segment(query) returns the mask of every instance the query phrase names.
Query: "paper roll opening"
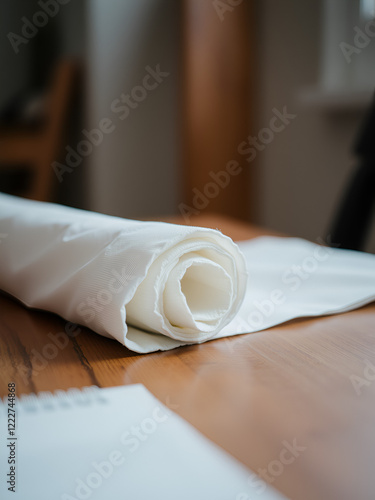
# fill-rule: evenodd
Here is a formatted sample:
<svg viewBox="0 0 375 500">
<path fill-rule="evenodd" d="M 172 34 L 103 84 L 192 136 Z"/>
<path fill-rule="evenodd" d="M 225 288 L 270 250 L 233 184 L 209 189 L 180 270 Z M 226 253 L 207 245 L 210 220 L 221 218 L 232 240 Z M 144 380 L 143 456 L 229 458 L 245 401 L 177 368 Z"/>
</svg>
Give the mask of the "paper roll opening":
<svg viewBox="0 0 375 500">
<path fill-rule="evenodd" d="M 210 332 L 216 328 L 218 323 L 231 307 L 233 292 L 233 286 L 231 278 L 221 266 L 208 259 L 193 253 L 184 256 L 171 272 L 165 285 L 163 296 L 163 307 L 165 317 L 174 328 L 185 330 L 185 333 L 196 331 Z"/>
<path fill-rule="evenodd" d="M 211 262 L 204 265 L 204 274 L 201 264 L 197 263 L 190 266 L 186 271 L 181 281 L 181 288 L 182 292 L 186 298 L 187 304 L 195 321 L 214 322 L 221 318 L 226 311 L 230 308 L 232 296 L 232 281 L 223 268 Z"/>
</svg>

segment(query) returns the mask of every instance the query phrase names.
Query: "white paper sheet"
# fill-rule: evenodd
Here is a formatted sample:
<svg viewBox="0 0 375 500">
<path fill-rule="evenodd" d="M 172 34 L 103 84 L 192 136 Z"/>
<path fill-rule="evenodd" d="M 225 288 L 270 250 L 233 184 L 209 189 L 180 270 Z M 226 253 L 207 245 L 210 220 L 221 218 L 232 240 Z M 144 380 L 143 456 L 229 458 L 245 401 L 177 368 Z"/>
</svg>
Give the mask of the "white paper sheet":
<svg viewBox="0 0 375 500">
<path fill-rule="evenodd" d="M 260 331 L 296 318 L 334 314 L 355 309 L 375 300 L 375 255 L 359 252 L 326 247 L 296 238 L 259 237 L 251 240 L 237 243 L 245 258 L 248 271 L 248 281 L 244 300 L 237 316 L 214 337 L 219 338 L 250 332 Z M 141 349 L 153 351 L 158 349 L 167 350 L 184 344 L 160 335 L 154 336 L 130 327 L 128 333 L 129 339 L 135 339 Z"/>
<path fill-rule="evenodd" d="M 230 239 L 213 230 L 153 222 L 131 221 L 54 205 L 28 201 L 0 194 L 0 232 L 2 236 L 0 247 L 0 288 L 15 296 L 27 305 L 53 311 L 70 321 L 86 325 L 98 333 L 115 338 L 132 350 L 142 353 L 171 349 L 179 346 L 237 334 L 258 331 L 300 317 L 339 313 L 359 307 L 375 300 L 375 256 L 359 252 L 327 248 L 300 239 L 264 237 L 235 245 Z"/>
<path fill-rule="evenodd" d="M 208 440 L 186 422 L 168 409 L 147 391 L 141 384 L 137 385 L 102 389 L 88 388 L 82 392 L 74 389 L 67 392 L 59 391 L 57 395 L 42 393 L 15 404 L 17 428 L 16 435 L 7 440 L 7 398 L 0 406 L 0 459 L 2 475 L 0 483 L 0 497 L 4 499 L 31 500 L 118 500 L 122 499 L 139 500 L 154 499 L 161 500 L 237 500 L 241 499 L 286 500 L 283 496 L 236 460 Z M 7 489 L 13 485 L 7 482 L 10 466 L 14 466 L 15 492 Z M 7 463 L 10 451 L 9 443 L 13 444 L 15 465 Z"/>
</svg>

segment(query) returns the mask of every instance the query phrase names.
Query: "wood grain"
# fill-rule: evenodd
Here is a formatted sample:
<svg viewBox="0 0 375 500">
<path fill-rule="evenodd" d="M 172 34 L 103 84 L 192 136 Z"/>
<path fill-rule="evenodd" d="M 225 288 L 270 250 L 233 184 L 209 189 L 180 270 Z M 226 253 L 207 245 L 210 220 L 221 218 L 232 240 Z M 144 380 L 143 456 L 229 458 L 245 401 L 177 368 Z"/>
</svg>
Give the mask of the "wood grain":
<svg viewBox="0 0 375 500">
<path fill-rule="evenodd" d="M 7 392 L 7 382 L 16 381 L 17 394 L 84 386 L 94 384 L 103 387 L 142 382 L 153 394 L 214 441 L 255 471 L 266 470 L 269 481 L 289 498 L 304 500 L 369 500 L 375 497 L 375 371 L 369 363 L 375 367 L 375 304 L 370 305 L 353 312 L 327 317 L 297 320 L 261 332 L 212 341 L 201 345 L 179 348 L 168 352 L 139 355 L 129 351 L 116 341 L 101 337 L 82 327 L 78 335 L 54 350 L 52 338 L 65 330 L 67 322 L 53 314 L 27 309 L 10 297 L 0 294 L 0 392 L 3 397 Z M 235 239 L 251 238 L 267 232 L 227 218 L 202 215 L 193 221 L 197 225 L 219 228 Z M 284 448 L 294 442 L 301 449 L 293 462 L 280 466 L 279 456 Z M 366 383 L 357 395 L 352 382 L 353 375 L 362 377 Z"/>
</svg>

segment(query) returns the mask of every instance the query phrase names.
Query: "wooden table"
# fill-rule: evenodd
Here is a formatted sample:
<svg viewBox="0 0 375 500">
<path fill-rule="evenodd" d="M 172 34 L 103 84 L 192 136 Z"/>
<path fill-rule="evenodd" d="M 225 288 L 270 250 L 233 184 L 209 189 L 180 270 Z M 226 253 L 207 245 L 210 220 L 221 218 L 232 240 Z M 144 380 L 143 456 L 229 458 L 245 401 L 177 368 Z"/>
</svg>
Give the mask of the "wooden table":
<svg viewBox="0 0 375 500">
<path fill-rule="evenodd" d="M 67 322 L 53 314 L 29 310 L 5 295 L 0 295 L 0 389 L 2 397 L 6 394 L 8 381 L 16 381 L 18 394 L 97 384 L 101 387 L 142 383 L 158 398 L 202 432 L 253 470 L 266 475 L 275 487 L 293 500 L 374 500 L 375 492 L 375 304 L 348 313 L 314 319 L 295 320 L 262 332 L 233 337 L 159 353 L 139 355 L 129 351 L 117 342 L 97 335 L 85 328 L 50 360 L 38 357 L 50 342 L 50 335 L 63 331 Z M 234 239 L 248 239 L 267 232 L 226 218 L 201 216 L 191 220 L 197 225 L 219 228 Z M 294 459 L 284 450 L 293 445 L 297 446 Z"/>
</svg>

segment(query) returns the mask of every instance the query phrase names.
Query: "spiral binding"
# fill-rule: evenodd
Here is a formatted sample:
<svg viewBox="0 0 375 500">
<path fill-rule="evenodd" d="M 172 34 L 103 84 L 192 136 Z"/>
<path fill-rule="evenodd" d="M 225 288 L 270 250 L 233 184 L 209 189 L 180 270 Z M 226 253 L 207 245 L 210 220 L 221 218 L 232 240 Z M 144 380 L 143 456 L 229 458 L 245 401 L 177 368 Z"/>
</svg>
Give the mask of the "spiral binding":
<svg viewBox="0 0 375 500">
<path fill-rule="evenodd" d="M 104 404 L 108 402 L 104 395 L 102 390 L 97 386 L 86 386 L 80 389 L 76 388 L 69 388 L 68 390 L 42 391 L 37 394 L 33 393 L 16 396 L 15 409 L 18 411 L 31 413 L 41 410 L 53 411 L 54 410 L 69 409 L 75 407 L 86 407 L 95 404 Z M 4 396 L 0 401 L 0 412 L 7 409 L 8 405 L 8 396 Z"/>
</svg>

